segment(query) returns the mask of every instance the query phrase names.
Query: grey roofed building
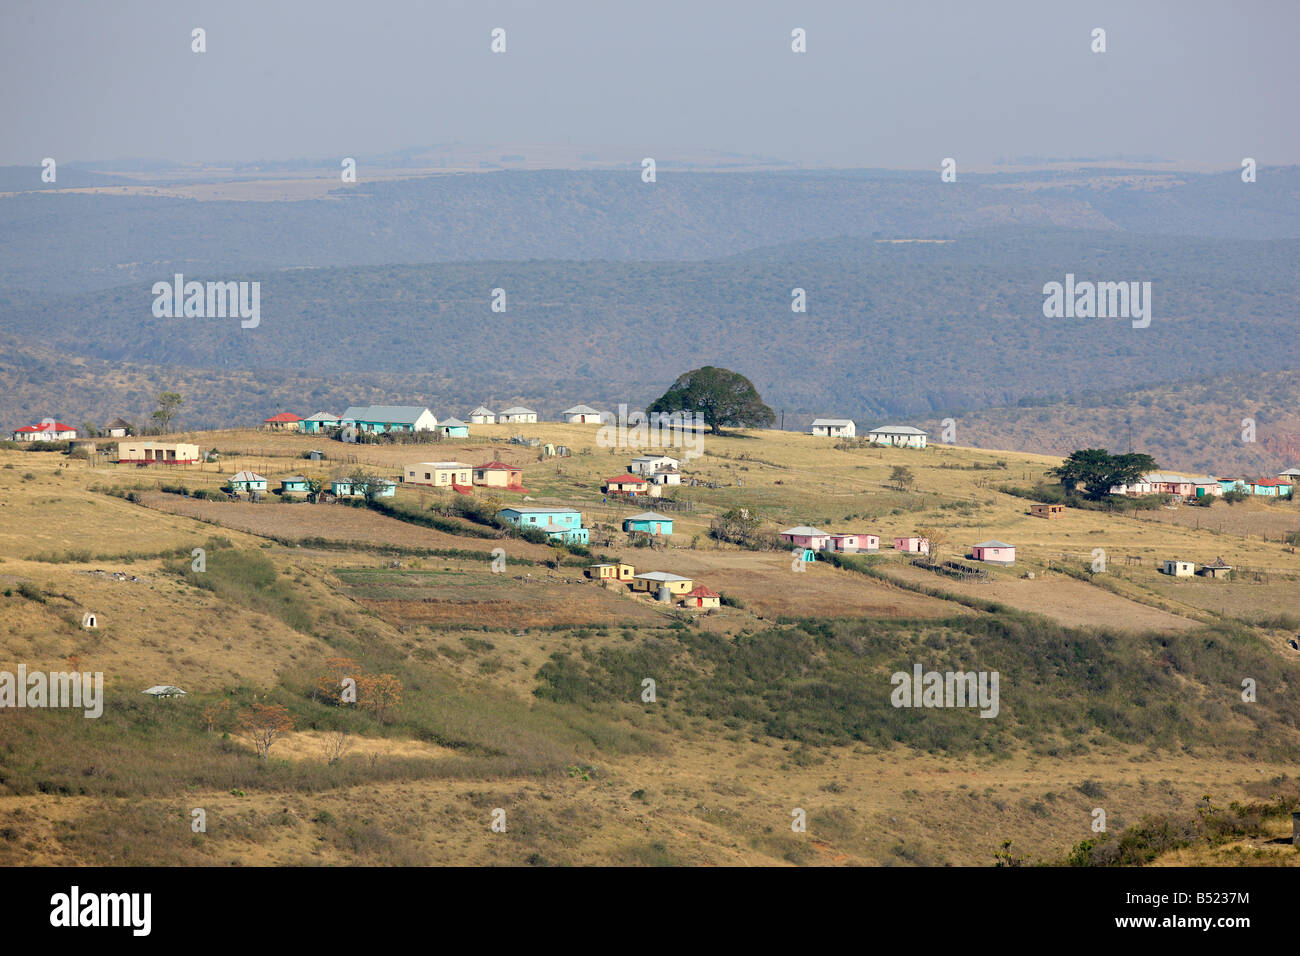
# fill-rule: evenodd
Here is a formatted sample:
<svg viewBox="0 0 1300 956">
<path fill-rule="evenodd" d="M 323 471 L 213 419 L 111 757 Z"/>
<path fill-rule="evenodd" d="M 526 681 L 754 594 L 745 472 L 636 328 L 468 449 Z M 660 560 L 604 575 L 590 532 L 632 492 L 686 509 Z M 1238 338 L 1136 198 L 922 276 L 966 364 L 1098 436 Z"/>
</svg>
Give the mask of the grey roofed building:
<svg viewBox="0 0 1300 956">
<path fill-rule="evenodd" d="M 672 521 L 673 519 L 661 514 L 651 511 L 647 511 L 623 520 L 627 521 Z"/>
<path fill-rule="evenodd" d="M 412 406 L 369 405 L 371 406 L 349 406 L 339 421 L 348 421 L 405 424 L 413 424 L 428 411 L 427 407 Z"/>
<path fill-rule="evenodd" d="M 534 410 L 520 406 L 515 406 L 505 410 L 501 415 L 530 414 L 537 414 Z"/>
<path fill-rule="evenodd" d="M 318 412 L 303 420 L 306 421 L 339 422 L 339 417 L 329 413 L 323 412 Z"/>
<path fill-rule="evenodd" d="M 597 410 L 584 404 L 580 404 L 565 410 L 562 414 L 568 415 L 573 414 L 602 414 Z"/>
<path fill-rule="evenodd" d="M 689 581 L 694 579 L 667 572 L 653 571 L 635 575 L 634 577 L 638 579 L 663 582 L 672 582 Z"/>
<path fill-rule="evenodd" d="M 905 426 L 885 425 L 872 429 L 871 433 L 914 435 L 925 435 L 926 431 L 910 426 Z"/>
<path fill-rule="evenodd" d="M 453 417 L 441 420 L 438 427 L 467 427 L 467 423 Z"/>
<path fill-rule="evenodd" d="M 186 692 L 180 688 L 173 685 L 156 685 L 143 691 L 142 693 L 158 698 L 165 697 L 186 696 Z"/>
<path fill-rule="evenodd" d="M 834 419 L 818 418 L 813 421 L 811 427 L 819 427 L 832 426 L 841 427 L 855 424 L 851 419 Z"/>
</svg>

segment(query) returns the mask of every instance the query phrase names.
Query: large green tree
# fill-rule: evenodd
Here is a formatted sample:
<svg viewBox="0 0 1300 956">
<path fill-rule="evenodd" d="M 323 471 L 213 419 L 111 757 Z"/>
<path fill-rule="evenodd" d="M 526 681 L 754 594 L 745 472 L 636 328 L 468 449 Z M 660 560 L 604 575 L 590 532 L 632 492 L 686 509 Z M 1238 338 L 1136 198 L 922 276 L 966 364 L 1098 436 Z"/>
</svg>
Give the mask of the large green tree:
<svg viewBox="0 0 1300 956">
<path fill-rule="evenodd" d="M 744 376 L 728 369 L 707 366 L 684 373 L 678 377 L 665 394 L 648 406 L 647 414 L 701 413 L 712 434 L 720 434 L 722 427 L 770 427 L 775 421 L 774 411 L 763 402 L 754 385 Z"/>
<path fill-rule="evenodd" d="M 1113 486 L 1129 484 L 1159 467 L 1150 455 L 1138 453 L 1129 453 L 1113 455 L 1104 449 L 1083 449 L 1074 451 L 1059 467 L 1048 472 L 1058 479 L 1061 485 L 1069 491 L 1082 490 L 1085 496 L 1092 499 L 1106 498 Z"/>
</svg>

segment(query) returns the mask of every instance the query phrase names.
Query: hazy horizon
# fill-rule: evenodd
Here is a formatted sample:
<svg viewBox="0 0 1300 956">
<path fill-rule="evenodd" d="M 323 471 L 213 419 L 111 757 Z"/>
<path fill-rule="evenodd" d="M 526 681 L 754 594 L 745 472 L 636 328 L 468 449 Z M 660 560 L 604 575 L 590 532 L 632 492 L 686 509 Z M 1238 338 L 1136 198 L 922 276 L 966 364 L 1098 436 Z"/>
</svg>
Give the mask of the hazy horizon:
<svg viewBox="0 0 1300 956">
<path fill-rule="evenodd" d="M 987 10 L 939 0 L 880 10 L 839 2 L 692 5 L 673 0 L 636 8 L 592 4 L 353 2 L 322 0 L 307 19 L 292 3 L 239 1 L 225 4 L 131 2 L 96 8 L 68 2 L 8 4 L 0 15 L 0 49 L 8 82 L 0 165 L 37 165 L 45 156 L 80 164 L 139 158 L 190 163 L 283 161 L 292 158 L 380 156 L 426 144 L 540 144 L 629 149 L 631 157 L 714 152 L 820 167 L 931 169 L 949 155 L 968 171 L 1008 157 L 1158 157 L 1176 166 L 1231 169 L 1248 155 L 1264 167 L 1300 163 L 1300 129 L 1267 118 L 1287 115 L 1293 82 L 1290 48 L 1300 22 L 1297 5 L 1258 2 L 1231 9 L 1208 3 L 1087 4 L 1062 10 L 1022 1 Z M 190 52 L 192 28 L 206 29 L 207 53 Z M 807 30 L 807 53 L 791 52 L 791 29 Z M 506 29 L 506 53 L 490 52 L 491 30 Z M 1093 28 L 1106 29 L 1107 53 L 1090 51 Z"/>
</svg>

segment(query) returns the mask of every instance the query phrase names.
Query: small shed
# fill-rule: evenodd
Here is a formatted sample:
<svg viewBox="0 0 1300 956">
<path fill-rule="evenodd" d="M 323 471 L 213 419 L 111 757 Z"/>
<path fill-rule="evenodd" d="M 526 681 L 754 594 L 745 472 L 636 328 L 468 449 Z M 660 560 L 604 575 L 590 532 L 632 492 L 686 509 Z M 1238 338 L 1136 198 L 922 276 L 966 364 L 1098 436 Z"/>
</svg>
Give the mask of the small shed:
<svg viewBox="0 0 1300 956">
<path fill-rule="evenodd" d="M 1065 506 L 1060 504 L 1038 503 L 1031 503 L 1030 508 L 1030 513 L 1032 516 L 1050 519 L 1054 519 L 1064 517 L 1065 511 Z"/>
<path fill-rule="evenodd" d="M 1175 577 L 1194 577 L 1195 567 L 1194 563 L 1175 559 L 1167 559 L 1161 562 L 1160 572 Z"/>
<path fill-rule="evenodd" d="M 1197 573 L 1202 576 L 1214 579 L 1230 577 L 1233 567 L 1224 563 L 1221 557 L 1216 557 L 1214 562 L 1202 564 L 1201 568 Z"/>
</svg>

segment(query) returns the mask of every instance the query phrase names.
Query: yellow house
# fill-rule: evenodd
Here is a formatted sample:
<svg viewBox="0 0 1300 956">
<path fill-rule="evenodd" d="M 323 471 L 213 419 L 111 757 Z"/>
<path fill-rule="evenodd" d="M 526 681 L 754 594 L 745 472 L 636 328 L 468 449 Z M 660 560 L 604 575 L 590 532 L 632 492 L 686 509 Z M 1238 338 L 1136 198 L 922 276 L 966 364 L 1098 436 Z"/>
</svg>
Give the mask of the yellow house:
<svg viewBox="0 0 1300 956">
<path fill-rule="evenodd" d="M 177 443 L 163 443 L 145 440 L 135 440 L 128 442 L 118 442 L 117 447 L 117 461 L 121 463 L 150 464 L 155 463 L 174 464 L 195 463 L 200 460 L 200 452 L 197 444 Z"/>
<path fill-rule="evenodd" d="M 667 572 L 654 571 L 635 575 L 631 580 L 632 590 L 657 594 L 661 586 L 666 586 L 672 596 L 681 596 L 692 589 L 694 583 L 691 579 Z"/>
<path fill-rule="evenodd" d="M 632 581 L 635 573 L 634 566 L 620 562 L 615 564 L 599 564 L 593 565 L 586 569 L 586 573 L 589 578 L 600 581 L 607 581 L 628 582 Z"/>
<path fill-rule="evenodd" d="M 424 462 L 405 466 L 403 483 L 439 487 L 449 487 L 453 485 L 470 486 L 472 482 L 472 466 L 458 462 Z"/>
</svg>

